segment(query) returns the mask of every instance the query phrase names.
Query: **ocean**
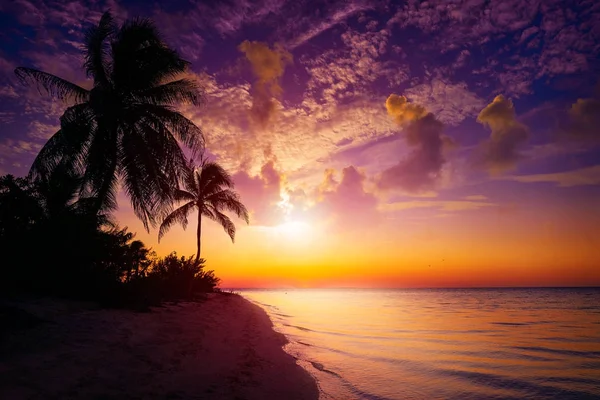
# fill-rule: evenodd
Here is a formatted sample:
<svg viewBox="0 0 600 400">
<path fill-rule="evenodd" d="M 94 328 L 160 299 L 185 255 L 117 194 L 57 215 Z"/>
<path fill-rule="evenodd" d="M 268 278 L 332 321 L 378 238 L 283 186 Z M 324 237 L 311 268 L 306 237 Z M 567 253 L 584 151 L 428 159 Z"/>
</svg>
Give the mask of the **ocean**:
<svg viewBox="0 0 600 400">
<path fill-rule="evenodd" d="M 350 289 L 315 290 L 301 289 L 269 290 L 239 290 L 240 294 L 264 308 L 273 322 L 276 330 L 286 335 L 290 343 L 284 348 L 317 379 L 323 399 L 600 399 L 600 289 L 534 288 L 530 289 L 396 289 L 392 290 Z"/>
</svg>

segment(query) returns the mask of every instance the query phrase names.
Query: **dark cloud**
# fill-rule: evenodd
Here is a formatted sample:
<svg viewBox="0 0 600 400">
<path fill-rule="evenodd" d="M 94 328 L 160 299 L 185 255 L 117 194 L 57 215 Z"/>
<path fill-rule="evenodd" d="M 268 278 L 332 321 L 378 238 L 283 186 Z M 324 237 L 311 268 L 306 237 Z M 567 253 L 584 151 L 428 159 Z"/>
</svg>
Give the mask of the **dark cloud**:
<svg viewBox="0 0 600 400">
<path fill-rule="evenodd" d="M 573 104 L 569 110 L 569 121 L 566 130 L 567 137 L 571 139 L 600 143 L 600 100 L 593 98 L 587 98 L 585 99 L 578 99 L 576 103 Z"/>
<path fill-rule="evenodd" d="M 383 171 L 377 181 L 378 187 L 383 190 L 389 190 L 394 189 L 409 192 L 421 192 L 433 189 L 439 180 L 442 168 L 446 161 L 444 155 L 444 147 L 452 141 L 443 135 L 444 124 L 437 119 L 423 107 L 413 103 L 409 103 L 405 97 L 392 94 L 387 98 L 386 105 L 388 113 L 403 129 L 402 134 L 412 151 L 395 165 Z"/>
<path fill-rule="evenodd" d="M 498 174 L 515 168 L 518 161 L 521 157 L 520 151 L 523 144 L 527 141 L 528 135 L 528 128 L 517 120 L 515 111 L 511 100 L 499 95 L 487 106 L 482 110 L 477 119 L 478 122 L 485 125 L 491 129 L 491 137 L 480 145 L 477 162 L 492 174 Z"/>
</svg>

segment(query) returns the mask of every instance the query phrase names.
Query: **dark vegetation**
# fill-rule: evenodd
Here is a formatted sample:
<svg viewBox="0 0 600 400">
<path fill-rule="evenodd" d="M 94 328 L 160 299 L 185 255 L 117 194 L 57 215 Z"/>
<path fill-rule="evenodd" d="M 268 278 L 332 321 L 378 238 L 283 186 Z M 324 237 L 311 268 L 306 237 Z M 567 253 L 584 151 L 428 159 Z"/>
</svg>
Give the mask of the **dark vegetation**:
<svg viewBox="0 0 600 400">
<path fill-rule="evenodd" d="M 127 20 L 120 28 L 106 12 L 97 25 L 88 30 L 83 45 L 85 70 L 94 83 L 90 90 L 42 71 L 20 67 L 14 71 L 22 81 L 65 101 L 68 107 L 60 119 L 60 130 L 51 137 L 36 157 L 28 176 L 19 179 L 9 175 L 0 177 L 0 249 L 3 259 L 0 269 L 0 290 L 5 294 L 24 292 L 93 300 L 114 306 L 146 306 L 166 300 L 192 299 L 217 287 L 219 280 L 200 257 L 201 215 L 206 216 L 222 225 L 233 241 L 236 228 L 223 211 L 229 211 L 248 221 L 248 213 L 234 191 L 230 176 L 216 163 L 203 161 L 195 168 L 193 159 L 204 152 L 204 141 L 201 130 L 175 109 L 181 103 L 200 105 L 202 97 L 200 87 L 192 79 L 180 78 L 189 65 L 162 41 L 159 33 L 150 21 L 141 19 Z M 188 213 L 198 211 L 198 252 L 195 257 L 178 257 L 176 253 L 160 258 L 125 228 L 118 227 L 111 214 L 117 207 L 116 197 L 120 187 L 128 195 L 135 213 L 147 230 L 161 223 L 160 236 L 174 223 L 187 224 Z"/>
<path fill-rule="evenodd" d="M 220 281 L 213 272 L 205 269 L 203 259 L 179 257 L 175 252 L 161 259 L 125 228 L 117 227 L 108 214 L 96 213 L 91 205 L 95 199 L 76 197 L 78 179 L 61 170 L 55 170 L 50 176 L 50 182 L 28 178 L 15 178 L 10 175 L 0 177 L 0 248 L 4 257 L 0 287 L 4 294 L 24 292 L 99 301 L 108 306 L 138 306 L 155 305 L 164 300 L 191 299 L 197 298 L 199 294 L 213 291 Z"/>
</svg>

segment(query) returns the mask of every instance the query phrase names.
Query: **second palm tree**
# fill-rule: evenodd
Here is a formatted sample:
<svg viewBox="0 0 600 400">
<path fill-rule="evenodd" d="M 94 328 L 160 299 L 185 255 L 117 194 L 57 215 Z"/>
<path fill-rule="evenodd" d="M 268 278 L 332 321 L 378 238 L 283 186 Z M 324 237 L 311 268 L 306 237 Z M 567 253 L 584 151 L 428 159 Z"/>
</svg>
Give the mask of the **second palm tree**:
<svg viewBox="0 0 600 400">
<path fill-rule="evenodd" d="M 241 202 L 238 194 L 233 190 L 234 184 L 230 175 L 217 163 L 203 161 L 197 168 L 191 160 L 184 174 L 183 185 L 185 189 L 177 189 L 174 194 L 175 200 L 184 203 L 166 216 L 160 226 L 158 239 L 160 240 L 173 224 L 179 223 L 186 229 L 189 215 L 194 210 L 198 210 L 197 241 L 196 261 L 200 260 L 201 246 L 202 215 L 220 224 L 234 242 L 236 229 L 234 224 L 224 211 L 232 212 L 249 223 L 249 217 L 247 209 Z"/>
</svg>

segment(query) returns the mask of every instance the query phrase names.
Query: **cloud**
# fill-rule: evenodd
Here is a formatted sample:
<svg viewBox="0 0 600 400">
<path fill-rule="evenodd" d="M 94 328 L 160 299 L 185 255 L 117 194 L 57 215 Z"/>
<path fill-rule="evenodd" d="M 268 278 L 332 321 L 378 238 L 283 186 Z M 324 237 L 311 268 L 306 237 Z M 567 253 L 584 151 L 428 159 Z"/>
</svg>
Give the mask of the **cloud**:
<svg viewBox="0 0 600 400">
<path fill-rule="evenodd" d="M 406 97 L 393 94 L 386 99 L 385 107 L 389 115 L 393 117 L 395 121 L 398 125 L 402 125 L 407 122 L 412 122 L 425 116 L 427 112 L 424 107 L 414 103 L 409 103 Z"/>
<path fill-rule="evenodd" d="M 198 9 L 176 12 L 172 10 L 167 11 L 162 9 L 158 3 L 152 17 L 161 33 L 163 34 L 166 42 L 180 53 L 184 59 L 194 62 L 200 59 L 205 43 L 204 37 L 201 32 L 201 19 L 197 18 Z"/>
<path fill-rule="evenodd" d="M 286 0 L 277 1 L 269 0 L 237 0 L 235 1 L 203 2 L 195 2 L 195 7 L 189 10 L 190 17 L 198 21 L 202 26 L 208 30 L 216 31 L 223 36 L 234 35 L 247 25 L 263 22 L 269 16 L 278 15 L 282 13 L 286 4 Z"/>
<path fill-rule="evenodd" d="M 379 58 L 386 53 L 390 32 L 386 29 L 376 32 L 358 32 L 352 29 L 348 29 L 339 36 L 343 45 L 326 51 L 316 57 L 301 57 L 301 62 L 305 65 L 310 78 L 307 84 L 307 92 L 312 98 L 330 105 L 338 105 L 340 101 L 362 96 L 368 90 L 368 86 L 381 77 L 385 77 L 389 80 L 397 80 L 402 81 L 406 79 L 399 70 L 391 67 L 392 62 L 383 62 Z"/>
<path fill-rule="evenodd" d="M 46 141 L 52 136 L 60 129 L 59 125 L 53 124 L 48 124 L 41 122 L 38 120 L 33 120 L 29 125 L 29 131 L 28 136 L 35 139 L 39 139 L 43 141 Z"/>
<path fill-rule="evenodd" d="M 373 8 L 373 5 L 363 1 L 334 1 L 322 3 L 319 7 L 320 11 L 324 14 L 321 18 L 315 18 L 313 13 L 309 11 L 311 7 L 307 4 L 300 1 L 294 1 L 293 4 L 287 4 L 287 8 L 293 16 L 288 19 L 289 23 L 284 26 L 280 33 L 286 36 L 293 36 L 287 43 L 290 48 L 295 48 L 305 43 L 315 37 L 335 26 L 343 22 L 357 13 Z"/>
<path fill-rule="evenodd" d="M 366 191 L 365 188 L 366 178 L 364 174 L 354 166 L 349 166 L 342 169 L 341 181 L 337 182 L 335 171 L 329 169 L 325 171 L 324 179 L 317 192 L 319 200 L 314 206 L 316 215 L 322 219 L 326 220 L 338 227 L 349 229 L 368 226 L 378 222 L 379 218 L 377 211 L 378 200 L 375 195 Z"/>
<path fill-rule="evenodd" d="M 343 167 L 339 181 L 336 170 L 330 169 L 325 170 L 323 181 L 315 189 L 307 191 L 300 187 L 291 188 L 287 186 L 285 176 L 276 168 L 274 160 L 270 160 L 263 165 L 259 173 L 253 176 L 243 170 L 234 175 L 235 187 L 250 212 L 251 225 L 266 226 L 276 226 L 288 221 L 299 221 L 312 220 L 316 222 L 321 221 L 330 226 L 349 228 L 362 227 L 367 223 L 376 223 L 379 217 L 377 210 L 378 200 L 375 195 L 366 190 L 366 176 L 358 169 L 353 166 Z"/>
<path fill-rule="evenodd" d="M 442 122 L 447 125 L 457 125 L 467 118 L 476 115 L 478 111 L 482 108 L 484 104 L 483 100 L 474 93 L 469 90 L 467 84 L 463 82 L 454 84 L 442 79 L 435 78 L 428 84 L 423 84 L 412 87 L 405 92 L 406 97 L 415 103 L 422 105 Z"/>
<path fill-rule="evenodd" d="M 489 199 L 486 196 L 482 195 L 471 195 L 464 197 L 465 200 L 474 201 L 485 201 Z"/>
<path fill-rule="evenodd" d="M 305 184 L 311 187 L 318 184 L 324 167 L 334 167 L 339 169 L 350 164 L 354 164 L 353 160 L 333 159 L 337 153 L 348 148 L 360 147 L 365 144 L 390 135 L 396 130 L 393 122 L 386 113 L 381 98 L 359 97 L 346 104 L 328 106 L 305 99 L 301 104 L 295 105 L 287 103 L 285 108 L 278 103 L 278 115 L 270 123 L 267 134 L 256 134 L 253 130 L 246 111 L 252 107 L 251 87 L 248 83 L 232 85 L 207 74 L 198 74 L 197 78 L 205 89 L 206 103 L 201 107 L 186 107 L 183 112 L 203 129 L 207 140 L 207 146 L 210 150 L 228 170 L 234 171 L 243 170 L 250 171 L 251 175 L 258 173 L 265 160 L 264 150 L 269 147 L 277 158 L 277 167 L 296 184 Z M 368 164 L 379 163 L 379 160 L 366 159 Z"/>
<path fill-rule="evenodd" d="M 283 92 L 278 80 L 283 76 L 286 65 L 292 62 L 292 55 L 276 44 L 274 49 L 269 48 L 266 44 L 258 42 L 245 41 L 237 48 L 243 52 L 250 63 L 256 80 L 253 86 L 253 98 L 252 107 L 250 111 L 252 120 L 262 128 L 266 127 L 275 111 L 275 103 L 273 99 L 279 96 Z"/>
<path fill-rule="evenodd" d="M 528 137 L 528 128 L 523 124 L 517 121 L 515 111 L 511 100 L 499 94 L 493 101 L 481 111 L 477 118 L 478 122 L 490 128 L 492 132 L 490 138 L 481 145 L 479 151 L 479 163 L 492 174 L 498 174 L 515 168 L 517 161 L 521 158 L 520 149 Z"/>
<path fill-rule="evenodd" d="M 488 202 L 480 201 L 455 200 L 453 201 L 404 201 L 385 204 L 379 207 L 383 211 L 399 211 L 418 208 L 435 208 L 444 211 L 452 212 L 459 211 L 474 210 L 496 206 L 496 204 Z"/>
<path fill-rule="evenodd" d="M 525 150 L 523 153 L 526 158 L 532 160 L 541 160 L 546 158 L 559 157 L 567 155 L 581 154 L 587 152 L 590 148 L 580 141 L 564 142 L 566 141 L 556 141 L 532 146 Z"/>
<path fill-rule="evenodd" d="M 482 87 L 491 87 L 515 97 L 533 93 L 534 81 L 566 74 L 580 74 L 575 78 L 586 80 L 586 74 L 592 74 L 600 53 L 600 47 L 596 45 L 600 39 L 600 30 L 596 29 L 600 21 L 600 10 L 593 1 L 579 2 L 575 8 L 563 0 L 530 1 L 508 0 L 493 2 L 474 0 L 460 0 L 449 2 L 445 0 L 405 2 L 397 8 L 397 12 L 388 22 L 388 26 L 398 26 L 402 29 L 418 28 L 417 51 L 443 53 L 468 50 L 483 57 L 472 57 L 466 65 L 458 59 L 454 68 L 464 68 L 461 72 L 471 73 L 470 84 Z"/>
<path fill-rule="evenodd" d="M 35 156 L 41 148 L 41 145 L 35 142 L 22 140 L 15 140 L 8 138 L 0 141 L 0 164 L 13 166 L 8 168 L 8 173 L 23 175 L 27 173 L 27 169 L 25 165 L 28 167 Z"/>
<path fill-rule="evenodd" d="M 252 225 L 273 226 L 283 222 L 283 209 L 279 206 L 283 199 L 281 195 L 283 178 L 282 174 L 276 169 L 274 160 L 270 160 L 264 164 L 257 175 L 251 176 L 247 171 L 240 171 L 233 175 L 235 184 L 235 188 L 240 195 L 242 203 L 246 205 L 250 213 L 250 221 Z"/>
<path fill-rule="evenodd" d="M 600 142 L 600 100 L 592 98 L 587 98 L 585 99 L 579 99 L 573 104 L 569 110 L 569 122 L 566 131 L 568 137 L 577 140 Z"/>
<path fill-rule="evenodd" d="M 590 185 L 600 185 L 600 165 L 569 171 L 556 173 L 514 176 L 503 178 L 524 183 L 534 183 L 545 182 L 554 183 L 561 187 L 587 186 Z"/>
<path fill-rule="evenodd" d="M 383 171 L 378 178 L 377 186 L 383 190 L 397 189 L 417 193 L 432 190 L 440 178 L 445 159 L 443 154 L 445 141 L 450 139 L 445 139 L 443 134 L 444 124 L 438 120 L 422 106 L 408 102 L 407 97 L 391 94 L 386 101 L 386 108 L 389 115 L 393 118 L 395 122 L 403 128 L 403 135 L 412 150 L 405 158 L 400 160 L 397 164 Z"/>
</svg>

